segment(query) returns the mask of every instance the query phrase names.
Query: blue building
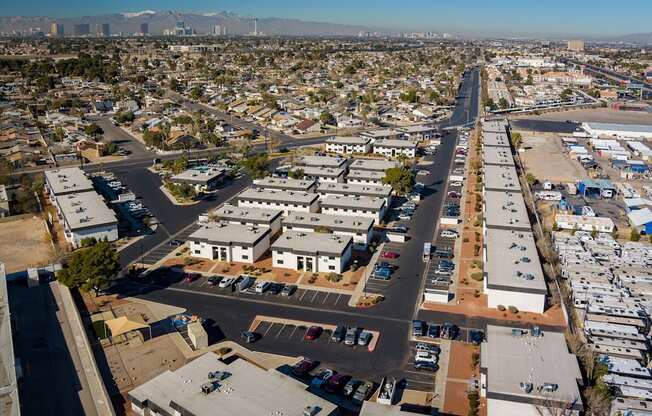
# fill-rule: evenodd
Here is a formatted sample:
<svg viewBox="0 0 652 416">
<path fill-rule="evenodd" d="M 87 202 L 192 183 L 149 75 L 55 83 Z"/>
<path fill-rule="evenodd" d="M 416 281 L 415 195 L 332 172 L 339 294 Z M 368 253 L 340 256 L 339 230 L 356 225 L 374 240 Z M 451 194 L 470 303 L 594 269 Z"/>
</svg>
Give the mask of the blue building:
<svg viewBox="0 0 652 416">
<path fill-rule="evenodd" d="M 609 180 L 600 179 L 596 180 L 592 179 L 584 179 L 578 183 L 577 189 L 579 193 L 585 197 L 601 198 L 613 198 L 616 194 L 616 188 L 613 183 Z"/>
<path fill-rule="evenodd" d="M 641 209 L 632 211 L 628 214 L 628 219 L 631 225 L 637 229 L 638 229 L 641 234 L 652 235 L 652 211 L 648 208 Z"/>
</svg>

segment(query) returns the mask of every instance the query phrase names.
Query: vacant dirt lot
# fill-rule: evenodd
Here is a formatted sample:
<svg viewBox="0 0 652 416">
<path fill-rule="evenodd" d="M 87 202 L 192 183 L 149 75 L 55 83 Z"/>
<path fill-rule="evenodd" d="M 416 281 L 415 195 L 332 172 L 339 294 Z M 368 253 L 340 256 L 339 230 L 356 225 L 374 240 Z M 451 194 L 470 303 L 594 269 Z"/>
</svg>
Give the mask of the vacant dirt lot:
<svg viewBox="0 0 652 416">
<path fill-rule="evenodd" d="M 45 224 L 41 217 L 31 217 L 31 218 L 0 222 L 0 261 L 4 262 L 8 273 L 24 270 L 28 268 L 47 265 L 50 261 L 52 257 L 52 247 L 49 241 L 45 237 L 47 233 Z"/>
<path fill-rule="evenodd" d="M 520 155 L 527 171 L 532 174 L 541 181 L 545 180 L 549 180 L 555 183 L 566 182 L 573 182 L 577 179 L 581 179 L 586 177 L 585 171 L 577 161 L 570 159 L 566 153 L 564 153 L 560 138 L 556 135 L 552 134 L 538 134 L 535 136 L 527 132 L 522 132 L 523 140 L 523 146 L 526 150 Z"/>
<path fill-rule="evenodd" d="M 623 123 L 624 124 L 652 124 L 652 113 L 622 111 L 614 110 L 607 108 L 599 108 L 597 109 L 585 109 L 548 113 L 540 115 L 525 115 L 516 117 L 510 116 L 510 119 L 516 119 L 521 118 L 557 121 L 562 121 L 571 120 L 579 122 Z"/>
</svg>

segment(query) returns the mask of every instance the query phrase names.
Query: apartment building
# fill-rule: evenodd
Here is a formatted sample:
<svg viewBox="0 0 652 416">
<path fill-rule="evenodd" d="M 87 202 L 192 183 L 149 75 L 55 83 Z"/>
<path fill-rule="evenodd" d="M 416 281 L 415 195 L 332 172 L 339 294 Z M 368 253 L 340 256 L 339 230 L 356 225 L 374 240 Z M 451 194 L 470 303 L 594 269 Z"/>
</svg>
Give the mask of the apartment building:
<svg viewBox="0 0 652 416">
<path fill-rule="evenodd" d="M 348 174 L 346 178 L 347 184 L 368 185 L 375 185 L 377 186 L 382 185 L 383 181 L 386 175 L 384 171 L 360 170 L 355 169 L 351 169 Z"/>
<path fill-rule="evenodd" d="M 272 236 L 277 234 L 281 229 L 281 223 L 283 212 L 279 210 L 245 207 L 241 207 L 227 204 L 212 212 L 212 217 L 217 220 L 234 224 L 239 224 L 245 226 L 261 228 L 270 228 Z M 202 221 L 203 222 L 208 222 L 208 216 Z"/>
<path fill-rule="evenodd" d="M 365 159 L 355 158 L 349 165 L 349 170 L 364 171 L 375 171 L 384 173 L 387 170 L 391 168 L 397 167 L 401 164 L 399 162 L 390 160 L 382 159 Z"/>
<path fill-rule="evenodd" d="M 52 202 L 57 196 L 90 191 L 95 191 L 92 182 L 81 169 L 77 167 L 70 168 L 58 169 L 45 171 L 45 188 Z"/>
<path fill-rule="evenodd" d="M 193 187 L 197 193 L 212 192 L 222 183 L 226 175 L 226 170 L 218 168 L 210 168 L 206 169 L 188 169 L 170 178 L 171 182 L 177 185 L 181 185 L 185 184 Z"/>
<path fill-rule="evenodd" d="M 417 146 L 415 142 L 408 140 L 380 139 L 382 140 L 376 140 L 373 145 L 373 153 L 383 155 L 387 157 L 396 157 L 399 155 L 403 155 L 409 158 L 413 158 L 416 156 Z"/>
<path fill-rule="evenodd" d="M 293 171 L 302 171 L 306 179 L 316 181 L 319 183 L 344 183 L 346 170 L 342 168 L 317 167 L 313 166 L 300 166 L 294 168 Z"/>
<path fill-rule="evenodd" d="M 297 179 L 287 178 L 265 177 L 266 178 L 254 180 L 251 186 L 254 188 L 270 190 L 293 191 L 310 193 L 315 191 L 317 184 L 316 180 L 312 179 Z"/>
<path fill-rule="evenodd" d="M 396 129 L 402 134 L 405 139 L 409 140 L 418 141 L 434 139 L 438 137 L 438 130 L 435 126 L 421 125 L 417 125 L 413 126 L 400 127 Z"/>
<path fill-rule="evenodd" d="M 365 249 L 370 242 L 373 236 L 373 230 L 374 220 L 370 218 L 359 218 L 347 216 L 338 216 L 316 213 L 305 214 L 294 212 L 282 220 L 283 232 L 290 230 L 305 232 L 315 232 L 330 233 L 345 236 L 349 236 L 353 238 L 354 248 L 359 249 Z"/>
<path fill-rule="evenodd" d="M 384 199 L 359 196 L 340 196 L 334 195 L 323 198 L 320 202 L 322 213 L 339 216 L 349 216 L 370 218 L 376 221 L 377 224 L 380 224 L 385 215 L 387 209 L 387 205 Z"/>
<path fill-rule="evenodd" d="M 392 193 L 392 187 L 388 185 L 371 185 L 347 183 L 346 184 L 338 183 L 321 183 L 317 188 L 316 192 L 323 197 L 330 196 L 360 196 L 385 199 L 387 206 L 390 205 Z"/>
<path fill-rule="evenodd" d="M 282 210 L 286 215 L 290 212 L 294 211 L 305 212 L 317 212 L 319 209 L 319 195 L 315 193 L 300 192 L 276 190 L 270 190 L 249 188 L 237 195 L 235 199 L 239 207 L 247 207 L 269 209 Z"/>
<path fill-rule="evenodd" d="M 270 247 L 271 228 L 257 228 L 252 226 L 222 222 L 213 222 L 204 225 L 188 237 L 190 252 L 192 256 L 225 262 L 236 262 L 252 264 L 260 258 Z"/>
<path fill-rule="evenodd" d="M 118 240 L 118 221 L 114 212 L 106 204 L 101 196 L 94 191 L 83 192 L 63 195 L 56 197 L 55 202 L 58 216 L 63 226 L 65 239 L 75 248 L 80 247 L 82 240 L 89 238 L 94 238 L 97 240 L 103 240 L 114 241 Z"/>
<path fill-rule="evenodd" d="M 297 161 L 297 166 L 309 166 L 313 167 L 322 168 L 345 169 L 348 159 L 339 157 L 327 156 L 302 156 Z"/>
<path fill-rule="evenodd" d="M 342 235 L 288 230 L 272 244 L 272 267 L 286 268 L 299 271 L 326 273 L 330 272 L 339 274 L 346 270 L 351 259 L 353 237 Z"/>
<path fill-rule="evenodd" d="M 338 136 L 334 137 L 331 137 L 326 140 L 326 151 L 343 155 L 354 153 L 363 154 L 369 153 L 371 150 L 371 139 L 364 137 L 347 137 Z"/>
</svg>

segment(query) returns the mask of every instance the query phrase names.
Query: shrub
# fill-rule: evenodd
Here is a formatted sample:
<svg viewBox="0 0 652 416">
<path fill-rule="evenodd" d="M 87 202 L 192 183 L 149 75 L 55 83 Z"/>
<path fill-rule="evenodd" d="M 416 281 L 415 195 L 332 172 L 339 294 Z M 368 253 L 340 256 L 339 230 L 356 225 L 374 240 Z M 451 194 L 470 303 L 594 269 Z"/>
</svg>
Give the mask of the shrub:
<svg viewBox="0 0 652 416">
<path fill-rule="evenodd" d="M 469 242 L 469 238 L 468 237 L 464 237 L 463 240 L 464 243 L 468 243 Z"/>
<path fill-rule="evenodd" d="M 634 242 L 638 242 L 640 240 L 641 236 L 639 232 L 635 229 L 632 229 L 630 236 L 630 240 Z"/>
<path fill-rule="evenodd" d="M 517 308 L 513 306 L 509 306 L 509 308 L 508 308 L 510 312 L 510 313 L 515 314 L 517 314 L 519 312 Z"/>
<path fill-rule="evenodd" d="M 474 247 L 474 255 L 477 256 L 480 254 L 481 246 L 479 244 L 475 244 Z"/>
<path fill-rule="evenodd" d="M 474 280 L 477 281 L 483 281 L 483 272 L 474 272 L 476 273 L 472 273 L 470 277 Z"/>
<path fill-rule="evenodd" d="M 359 267 L 360 266 L 356 263 L 355 263 L 351 265 L 351 271 L 355 272 Z"/>
<path fill-rule="evenodd" d="M 336 283 L 340 282 L 342 280 L 342 276 L 339 274 L 333 272 L 328 274 L 327 279 L 328 281 Z"/>
<path fill-rule="evenodd" d="M 502 305 L 498 305 L 497 308 L 498 310 L 502 312 L 506 310 L 506 307 Z"/>
<path fill-rule="evenodd" d="M 308 283 L 310 284 L 314 284 L 316 282 L 317 278 L 315 275 L 313 275 L 309 278 Z"/>
<path fill-rule="evenodd" d="M 220 355 L 225 355 L 232 351 L 232 349 L 227 347 L 222 347 L 218 349 L 217 352 Z"/>
</svg>

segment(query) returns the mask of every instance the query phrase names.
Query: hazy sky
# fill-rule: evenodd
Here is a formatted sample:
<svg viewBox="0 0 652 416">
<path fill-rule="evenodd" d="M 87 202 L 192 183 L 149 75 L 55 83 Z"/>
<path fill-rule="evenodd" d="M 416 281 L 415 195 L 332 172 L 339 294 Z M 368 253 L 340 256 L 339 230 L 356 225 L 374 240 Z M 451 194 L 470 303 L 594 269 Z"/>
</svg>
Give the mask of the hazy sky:
<svg viewBox="0 0 652 416">
<path fill-rule="evenodd" d="M 283 17 L 401 29 L 501 34 L 568 34 L 611 35 L 652 32 L 652 0 L 414 0 L 252 0 L 28 0 L 24 1 L 0 0 L 0 15 L 43 15 L 64 17 L 147 10 L 178 10 L 198 12 L 230 11 L 245 15 L 255 15 L 259 17 Z"/>
</svg>

